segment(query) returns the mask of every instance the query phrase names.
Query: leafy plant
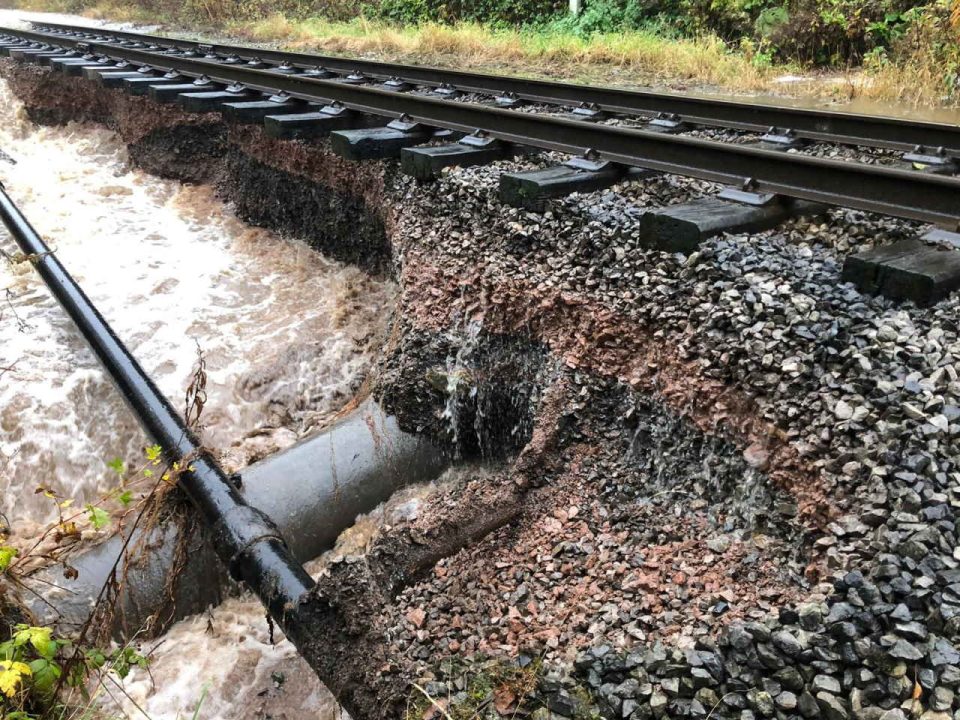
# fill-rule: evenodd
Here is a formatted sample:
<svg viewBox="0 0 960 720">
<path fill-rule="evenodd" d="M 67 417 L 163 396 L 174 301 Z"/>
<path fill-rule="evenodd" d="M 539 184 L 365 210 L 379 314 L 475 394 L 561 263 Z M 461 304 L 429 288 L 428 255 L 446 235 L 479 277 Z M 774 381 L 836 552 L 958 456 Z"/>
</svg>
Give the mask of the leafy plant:
<svg viewBox="0 0 960 720">
<path fill-rule="evenodd" d="M 83 653 L 66 655 L 72 644 L 70 640 L 54 636 L 51 628 L 17 623 L 9 640 L 0 644 L 0 709 L 5 720 L 33 718 L 38 710 L 51 702 L 62 680 L 69 687 L 76 688 L 85 694 L 87 677 L 94 672 L 112 672 L 121 678 L 126 677 L 133 667 L 147 667 L 147 659 L 131 646 L 125 646 L 108 652 L 100 649 L 89 649 Z"/>
</svg>

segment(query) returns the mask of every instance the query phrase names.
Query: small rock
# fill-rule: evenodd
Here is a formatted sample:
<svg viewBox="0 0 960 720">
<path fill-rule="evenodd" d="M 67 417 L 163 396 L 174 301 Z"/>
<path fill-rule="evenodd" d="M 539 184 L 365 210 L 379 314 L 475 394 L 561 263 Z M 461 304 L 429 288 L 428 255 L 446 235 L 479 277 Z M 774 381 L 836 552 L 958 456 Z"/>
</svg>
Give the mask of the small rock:
<svg viewBox="0 0 960 720">
<path fill-rule="evenodd" d="M 849 716 L 849 712 L 840 700 L 835 696 L 827 692 L 819 692 L 816 696 L 816 700 L 819 707 L 826 720 L 848 720 Z"/>
</svg>

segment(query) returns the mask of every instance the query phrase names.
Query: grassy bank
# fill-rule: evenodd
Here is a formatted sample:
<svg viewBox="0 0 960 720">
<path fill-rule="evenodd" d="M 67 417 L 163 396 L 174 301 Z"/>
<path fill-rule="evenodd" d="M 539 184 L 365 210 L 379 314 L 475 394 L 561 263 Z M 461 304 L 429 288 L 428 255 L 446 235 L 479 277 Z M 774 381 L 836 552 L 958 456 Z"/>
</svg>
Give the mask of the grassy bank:
<svg viewBox="0 0 960 720">
<path fill-rule="evenodd" d="M 873 52 L 860 67 L 811 70 L 797 63 L 779 61 L 747 39 L 735 44 L 705 32 L 692 37 L 675 37 L 654 29 L 585 34 L 556 22 L 517 28 L 495 27 L 472 23 L 404 25 L 361 17 L 338 22 L 317 16 L 295 17 L 279 13 L 240 21 L 221 5 L 227 0 L 185 0 L 192 10 L 185 14 L 113 0 L 8 0 L 18 7 L 37 11 L 76 12 L 95 19 L 162 24 L 167 32 L 202 33 L 306 51 L 373 57 L 380 59 L 617 85 L 652 85 L 677 89 L 698 89 L 780 94 L 843 102 L 859 98 L 908 106 L 951 107 L 960 104 L 960 95 L 953 86 L 960 64 L 949 16 L 920 18 L 900 42 L 896 52 Z M 172 18 L 193 17 L 187 25 Z"/>
</svg>

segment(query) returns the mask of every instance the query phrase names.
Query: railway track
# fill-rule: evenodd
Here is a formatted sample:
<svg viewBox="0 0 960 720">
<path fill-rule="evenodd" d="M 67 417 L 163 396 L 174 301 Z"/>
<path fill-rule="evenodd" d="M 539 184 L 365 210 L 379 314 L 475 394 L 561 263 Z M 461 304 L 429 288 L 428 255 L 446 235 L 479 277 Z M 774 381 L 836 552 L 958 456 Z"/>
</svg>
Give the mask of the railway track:
<svg viewBox="0 0 960 720">
<path fill-rule="evenodd" d="M 519 101 L 577 108 L 583 118 L 596 118 L 598 113 L 643 117 L 657 121 L 660 128 L 691 126 L 721 127 L 766 134 L 774 143 L 778 139 L 795 142 L 804 139 L 915 152 L 920 148 L 948 159 L 960 157 L 960 126 L 931 122 L 919 122 L 896 118 L 705 98 L 687 95 L 630 90 L 536 80 L 435 68 L 199 42 L 119 31 L 108 31 L 47 22 L 35 22 L 34 26 L 48 33 L 95 42 L 131 43 L 131 47 L 153 46 L 185 52 L 212 59 L 234 58 L 272 64 L 276 68 L 317 69 L 347 77 L 360 76 L 373 80 L 395 81 L 437 89 L 444 93 L 459 92 L 489 95 L 508 106 Z"/>
<path fill-rule="evenodd" d="M 323 135 L 333 130 L 345 155 L 364 158 L 363 147 L 382 154 L 429 142 L 451 131 L 467 135 L 440 164 L 475 164 L 501 155 L 504 147 L 530 147 L 572 154 L 569 190 L 590 189 L 615 182 L 627 168 L 643 168 L 720 183 L 734 188 L 728 198 L 760 206 L 779 198 L 796 199 L 863 210 L 936 224 L 951 231 L 960 228 L 960 180 L 952 175 L 837 160 L 771 149 L 768 145 L 724 142 L 662 131 L 665 119 L 654 117 L 655 129 L 623 127 L 566 116 L 518 110 L 509 103 L 450 101 L 451 90 L 473 91 L 498 85 L 496 96 L 562 103 L 575 92 L 589 100 L 591 93 L 607 94 L 608 102 L 596 104 L 602 111 L 641 107 L 641 102 L 696 102 L 697 116 L 669 113 L 687 126 L 701 121 L 737 128 L 760 128 L 759 117 L 777 116 L 792 138 L 806 134 L 835 142 L 889 146 L 898 132 L 910 141 L 896 143 L 902 149 L 927 136 L 941 145 L 935 150 L 918 150 L 951 161 L 960 145 L 960 130 L 954 126 L 738 103 L 718 102 L 498 77 L 189 42 L 135 34 L 43 24 L 44 32 L 4 29 L 1 52 L 73 72 L 86 66 L 88 76 L 130 90 L 149 87 L 151 96 L 178 99 L 187 109 L 237 111 L 250 102 L 276 114 L 258 115 L 268 125 L 315 124 Z M 368 135 L 356 142 L 342 137 L 344 128 L 367 128 Z"/>
</svg>

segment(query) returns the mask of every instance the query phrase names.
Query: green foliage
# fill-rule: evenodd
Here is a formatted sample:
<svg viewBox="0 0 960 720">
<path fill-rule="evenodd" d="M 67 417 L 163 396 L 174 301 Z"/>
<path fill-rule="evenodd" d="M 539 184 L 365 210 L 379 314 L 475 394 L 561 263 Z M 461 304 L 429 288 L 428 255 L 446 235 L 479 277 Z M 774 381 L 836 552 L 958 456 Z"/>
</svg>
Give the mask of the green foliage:
<svg viewBox="0 0 960 720">
<path fill-rule="evenodd" d="M 536 26 L 540 29 L 581 38 L 639 30 L 652 31 L 669 37 L 714 34 L 733 44 L 745 45 L 755 64 L 770 64 L 776 59 L 822 65 L 843 65 L 859 62 L 875 48 L 890 48 L 908 31 L 916 9 L 931 7 L 920 0 L 662 0 L 585 0 L 584 10 L 577 16 L 568 14 L 565 2 L 542 3 L 531 0 L 381 0 L 380 5 L 366 5 L 365 13 L 397 23 L 416 25 L 429 22 L 477 21 L 486 23 Z"/>
<path fill-rule="evenodd" d="M 909 12 L 922 4 L 916 0 L 801 0 L 790 0 L 787 6 L 787 18 L 767 31 L 764 37 L 781 57 L 819 65 L 842 65 L 861 62 L 866 54 L 878 47 L 888 47 L 900 37 L 907 28 Z"/>
<path fill-rule="evenodd" d="M 790 16 L 787 7 L 782 5 L 775 5 L 777 6 L 768 7 L 760 12 L 754 24 L 754 35 L 761 39 L 768 39 L 784 25 L 789 21 Z"/>
<path fill-rule="evenodd" d="M 364 10 L 369 15 L 394 22 L 417 25 L 434 22 L 446 23 L 463 22 L 481 22 L 493 25 L 505 25 L 516 26 L 543 23 L 557 16 L 566 5 L 564 0 L 482 0 L 383 0 L 377 5 L 367 5 Z"/>
<path fill-rule="evenodd" d="M 866 58 L 872 69 L 882 76 L 883 70 L 889 70 L 888 81 L 902 86 L 908 83 L 932 89 L 936 96 L 930 99 L 937 101 L 957 101 L 960 96 L 960 4 L 951 4 L 946 0 L 942 0 L 926 6 L 914 8 L 902 14 L 905 27 L 896 36 L 891 44 L 890 51 L 876 52 Z"/>
<path fill-rule="evenodd" d="M 121 458 L 115 458 L 108 462 L 107 466 L 115 472 L 121 477 L 125 474 L 126 470 L 125 464 Z"/>
<path fill-rule="evenodd" d="M 741 48 L 755 66 L 767 66 L 779 61 L 813 65 L 843 67 L 866 62 L 872 64 L 882 57 L 897 60 L 907 38 L 919 36 L 917 30 L 930 34 L 930 18 L 949 13 L 949 0 L 585 0 L 582 14 L 571 17 L 566 0 L 132 0 L 139 15 L 193 27 L 222 27 L 274 17 L 294 22 L 314 18 L 337 22 L 361 17 L 406 26 L 434 24 L 479 23 L 496 29 L 508 26 L 555 34 L 561 43 L 565 37 L 582 40 L 599 35 L 615 35 L 638 31 L 670 38 L 720 38 L 731 48 Z M 128 8 L 130 0 L 13 0 L 20 5 L 42 5 L 44 9 L 71 12 L 117 3 Z M 937 52 L 958 46 L 956 31 L 943 37 L 948 46 L 933 48 Z"/>
<path fill-rule="evenodd" d="M 51 628 L 17 624 L 8 640 L 0 644 L 0 717 L 7 719 L 30 720 L 43 709 L 49 707 L 60 684 L 79 689 L 86 696 L 86 681 L 93 672 L 112 672 L 121 678 L 125 678 L 133 667 L 146 668 L 148 660 L 134 648 L 126 646 L 110 651 L 94 648 L 74 654 L 72 642 L 54 636 Z"/>
<path fill-rule="evenodd" d="M 89 521 L 95 530 L 101 530 L 110 524 L 110 515 L 104 509 L 88 504 L 85 507 Z"/>
<path fill-rule="evenodd" d="M 30 551 L 20 558 L 18 548 L 0 544 L 0 620 L 11 610 L 4 623 L 0 623 L 0 700 L 0 719 L 5 720 L 35 720 L 40 717 L 50 717 L 51 710 L 62 714 L 71 708 L 62 707 L 58 694 L 60 687 L 74 688 L 89 702 L 87 686 L 92 675 L 96 674 L 100 683 L 105 672 L 123 679 L 136 667 L 145 668 L 148 660 L 134 647 L 126 646 L 109 650 L 76 646 L 69 640 L 54 636 L 52 628 L 25 624 L 17 621 L 23 617 L 14 605 L 8 605 L 4 584 L 20 585 L 18 563 L 30 557 Z M 153 489 L 146 495 L 133 492 L 138 486 L 149 485 L 155 489 L 162 481 L 158 478 L 150 479 L 155 473 L 167 475 L 169 469 L 159 466 L 164 462 L 162 448 L 155 445 L 145 449 L 145 462 L 131 470 L 119 457 L 106 464 L 119 478 L 120 484 L 96 502 L 85 504 L 82 510 L 70 510 L 74 504 L 73 499 L 63 497 L 49 487 L 40 486 L 35 492 L 51 500 L 59 516 L 42 536 L 69 547 L 80 532 L 76 521 L 84 514 L 94 530 L 103 530 L 111 524 L 111 514 L 104 506 L 114 499 L 125 509 L 138 497 L 150 497 Z M 56 559 L 57 550 L 46 550 L 46 557 Z"/>
<path fill-rule="evenodd" d="M 670 35 L 675 33 L 673 20 L 680 11 L 680 0 L 670 0 L 660 3 L 649 0 L 588 0 L 583 11 L 576 16 L 567 13 L 549 23 L 546 29 L 556 32 L 569 34 L 584 38 L 593 35 L 619 33 L 630 30 L 649 29 L 657 30 L 661 34 Z"/>
<path fill-rule="evenodd" d="M 15 548 L 7 546 L 0 546 L 0 574 L 6 572 L 13 560 L 18 554 L 18 550 Z"/>
</svg>

